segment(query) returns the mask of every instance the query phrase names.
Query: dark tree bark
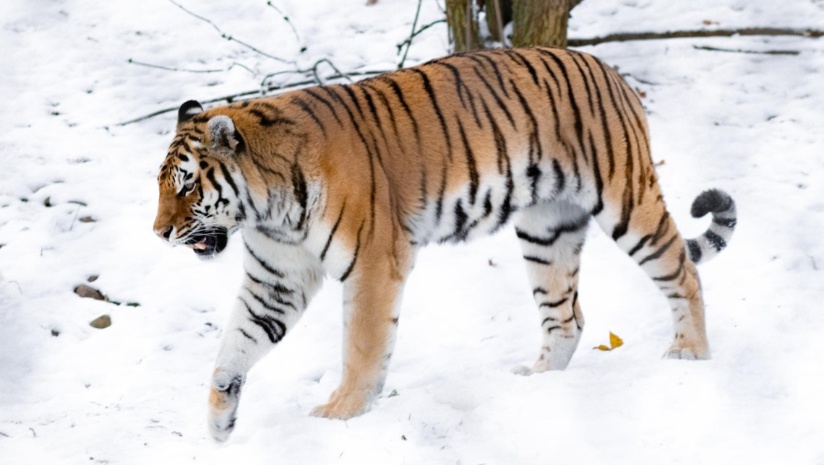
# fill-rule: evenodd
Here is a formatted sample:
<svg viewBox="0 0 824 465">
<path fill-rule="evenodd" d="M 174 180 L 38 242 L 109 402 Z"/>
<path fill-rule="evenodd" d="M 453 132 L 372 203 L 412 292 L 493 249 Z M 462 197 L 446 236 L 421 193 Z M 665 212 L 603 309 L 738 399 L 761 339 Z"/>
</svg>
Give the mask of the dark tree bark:
<svg viewBox="0 0 824 465">
<path fill-rule="evenodd" d="M 446 6 L 447 20 L 454 48 L 454 52 L 461 52 L 479 49 L 483 47 L 478 30 L 478 25 L 473 10 L 472 0 L 446 0 Z"/>
<path fill-rule="evenodd" d="M 516 47 L 540 46 L 567 47 L 567 28 L 570 10 L 583 0 L 512 0 L 513 14 L 513 30 L 512 45 Z"/>
</svg>

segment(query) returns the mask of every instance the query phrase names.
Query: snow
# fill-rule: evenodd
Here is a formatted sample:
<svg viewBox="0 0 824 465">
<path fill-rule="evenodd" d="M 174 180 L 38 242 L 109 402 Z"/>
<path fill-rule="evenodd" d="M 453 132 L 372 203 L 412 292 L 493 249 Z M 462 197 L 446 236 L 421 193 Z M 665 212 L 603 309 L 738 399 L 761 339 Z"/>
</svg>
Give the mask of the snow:
<svg viewBox="0 0 824 465">
<path fill-rule="evenodd" d="M 378 464 L 715 463 L 823 464 L 824 364 L 815 353 L 824 332 L 824 154 L 823 44 L 820 39 L 792 37 L 744 37 L 612 43 L 583 49 L 614 65 L 645 95 L 658 171 L 670 210 L 686 237 L 698 235 L 707 225 L 688 216 L 691 199 L 708 187 L 727 189 L 738 202 L 739 226 L 728 250 L 701 269 L 713 360 L 700 362 L 662 360 L 672 334 L 666 302 L 643 273 L 594 225 L 584 252 L 580 300 L 588 323 L 580 346 L 567 370 L 526 377 L 512 375 L 511 367 L 532 361 L 539 346 L 539 325 L 512 230 L 470 244 L 423 249 L 406 290 L 397 345 L 384 393 L 369 413 L 347 422 L 310 418 L 309 410 L 325 401 L 340 377 L 341 287 L 328 281 L 294 331 L 250 373 L 241 402 L 236 431 L 225 445 L 209 440 L 205 421 L 207 387 L 222 330 L 241 277 L 239 236 L 217 260 L 204 264 L 187 249 L 165 247 L 151 232 L 157 197 L 155 177 L 174 129 L 174 112 L 122 127 L 117 124 L 193 98 L 203 100 L 256 89 L 266 74 L 311 65 L 327 57 L 342 71 L 391 69 L 397 65 L 396 44 L 408 37 L 417 2 L 410 0 L 382 0 L 371 8 L 361 2 L 273 0 L 295 26 L 298 38 L 279 13 L 262 2 L 188 1 L 179 5 L 213 21 L 222 32 L 295 64 L 268 59 L 235 42 L 223 40 L 215 28 L 168 1 L 123 2 L 42 0 L 0 3 L 0 102 L 0 395 L 0 463 L 339 463 Z M 758 26 L 807 28 L 824 24 L 824 1 L 720 0 L 586 0 L 574 12 L 569 35 L 586 38 L 615 32 Z M 406 63 L 413 64 L 447 53 L 446 27 L 441 23 L 416 38 Z M 72 289 L 99 275 L 91 285 L 122 305 L 79 298 Z M 607 342 L 609 330 L 624 338 L 625 345 L 609 353 L 589 349 Z M 425 0 L 419 26 L 443 16 L 438 3 Z M 798 51 L 797 55 L 706 51 L 694 46 L 753 51 Z M 226 70 L 206 73 L 176 72 L 130 64 L 128 60 L 187 70 Z M 101 314 L 111 314 L 112 326 L 98 331 L 87 324 Z M 275 82 L 297 82 L 298 75 L 278 75 Z"/>
</svg>

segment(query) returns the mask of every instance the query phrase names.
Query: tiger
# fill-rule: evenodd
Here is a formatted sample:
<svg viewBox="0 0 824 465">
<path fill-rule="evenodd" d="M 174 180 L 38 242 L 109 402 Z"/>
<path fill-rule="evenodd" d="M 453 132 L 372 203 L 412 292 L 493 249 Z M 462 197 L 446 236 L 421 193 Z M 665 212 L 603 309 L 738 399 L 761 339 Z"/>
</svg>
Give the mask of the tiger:
<svg viewBox="0 0 824 465">
<path fill-rule="evenodd" d="M 202 259 L 222 253 L 232 232 L 241 231 L 245 275 L 220 343 L 209 392 L 209 429 L 215 440 L 226 441 L 235 426 L 240 395 L 250 369 L 294 327 L 326 276 L 342 281 L 344 324 L 343 365 L 340 384 L 327 401 L 310 412 L 317 417 L 349 419 L 368 410 L 384 386 L 396 336 L 402 293 L 419 249 L 429 243 L 458 243 L 497 232 L 514 223 L 538 314 L 542 339 L 536 362 L 515 371 L 525 375 L 566 368 L 581 338 L 584 321 L 578 294 L 581 254 L 591 217 L 648 276 L 668 300 L 674 324 L 674 339 L 664 356 L 673 359 L 706 359 L 710 357 L 701 286 L 695 265 L 713 258 L 728 244 L 736 224 L 736 206 L 730 195 L 719 189 L 706 190 L 695 198 L 690 214 L 697 219 L 711 213 L 712 223 L 701 236 L 684 241 L 666 207 L 651 157 L 647 121 L 639 97 L 615 70 L 587 53 L 555 48 L 511 48 L 462 53 L 348 84 L 319 85 L 207 109 L 192 99 L 179 107 L 174 138 L 158 173 L 159 200 L 154 232 L 168 244 L 188 246 Z"/>
</svg>

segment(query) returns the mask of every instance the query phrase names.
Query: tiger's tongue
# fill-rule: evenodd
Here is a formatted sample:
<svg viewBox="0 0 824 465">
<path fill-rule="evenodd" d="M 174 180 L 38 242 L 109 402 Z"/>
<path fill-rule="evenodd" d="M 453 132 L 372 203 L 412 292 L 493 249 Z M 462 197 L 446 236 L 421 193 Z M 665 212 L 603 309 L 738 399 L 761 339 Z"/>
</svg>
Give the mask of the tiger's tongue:
<svg viewBox="0 0 824 465">
<path fill-rule="evenodd" d="M 205 239 L 195 244 L 192 244 L 192 248 L 198 250 L 204 250 L 207 248 L 206 241 Z"/>
</svg>

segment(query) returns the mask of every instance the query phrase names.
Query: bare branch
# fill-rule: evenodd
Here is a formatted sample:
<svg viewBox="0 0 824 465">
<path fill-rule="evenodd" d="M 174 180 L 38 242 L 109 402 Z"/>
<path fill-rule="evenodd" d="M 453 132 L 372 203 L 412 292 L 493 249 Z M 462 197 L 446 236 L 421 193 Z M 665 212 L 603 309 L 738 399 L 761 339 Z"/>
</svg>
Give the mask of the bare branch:
<svg viewBox="0 0 824 465">
<path fill-rule="evenodd" d="M 630 33 L 618 33 L 605 36 L 586 39 L 568 39 L 568 46 L 580 47 L 610 42 L 683 38 L 697 38 L 743 36 L 794 36 L 816 38 L 824 36 L 824 30 L 808 29 L 802 29 L 755 27 L 751 28 L 707 30 L 670 31 L 659 33 L 652 32 Z"/>
<path fill-rule="evenodd" d="M 694 49 L 699 50 L 734 53 L 751 54 L 781 55 L 798 55 L 801 53 L 799 51 L 791 50 L 766 50 L 762 51 L 738 49 L 718 48 L 717 47 L 692 45 Z"/>
<path fill-rule="evenodd" d="M 399 54 L 402 47 L 402 44 L 406 44 L 406 48 L 403 56 L 400 61 L 398 65 L 398 69 L 402 69 L 407 57 L 409 49 L 411 48 L 411 42 L 413 38 L 416 34 L 415 30 L 417 25 L 421 8 L 422 0 L 418 0 L 415 16 L 413 21 L 409 38 L 403 43 L 398 45 L 398 52 Z"/>
<path fill-rule="evenodd" d="M 253 70 L 242 64 L 234 62 L 228 67 L 224 69 L 208 69 L 200 70 L 168 67 L 160 65 L 140 62 L 130 58 L 126 61 L 130 64 L 169 71 L 178 72 L 201 73 L 214 73 L 230 71 L 232 68 L 237 67 L 243 68 L 252 74 L 256 74 Z"/>
</svg>

